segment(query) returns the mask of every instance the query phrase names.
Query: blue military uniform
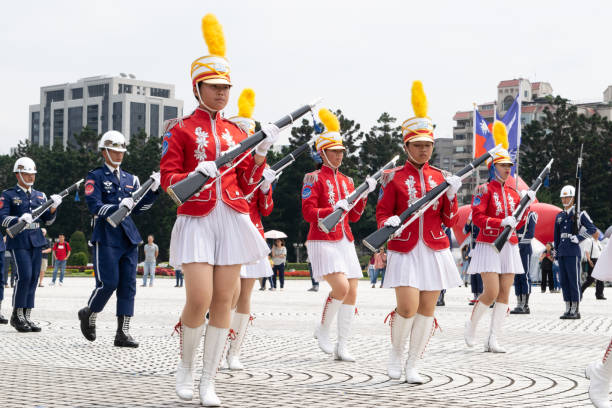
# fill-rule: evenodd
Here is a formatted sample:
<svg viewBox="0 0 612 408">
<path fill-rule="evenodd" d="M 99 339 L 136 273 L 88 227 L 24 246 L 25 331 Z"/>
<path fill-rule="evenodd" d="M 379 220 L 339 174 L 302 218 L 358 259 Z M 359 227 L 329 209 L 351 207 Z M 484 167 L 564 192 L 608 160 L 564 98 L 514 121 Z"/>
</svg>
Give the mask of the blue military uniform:
<svg viewBox="0 0 612 408">
<path fill-rule="evenodd" d="M 476 245 L 476 240 L 478 236 L 479 232 L 479 228 L 473 222 L 469 222 L 465 224 L 463 231 L 467 234 L 470 234 L 470 254 L 474 249 Z M 483 294 L 483 284 L 481 276 L 479 273 L 470 275 L 470 282 L 471 290 L 474 296 L 475 301 L 482 292 Z M 471 262 L 471 255 L 468 256 Z"/>
<path fill-rule="evenodd" d="M 132 316 L 134 309 L 134 298 L 136 290 L 137 255 L 137 246 L 142 240 L 134 222 L 130 216 L 126 217 L 122 223 L 114 229 L 105 219 L 117 210 L 122 199 L 129 197 L 139 188 L 138 178 L 121 169 L 112 169 L 118 171 L 118 175 L 112 172 L 109 166 L 105 165 L 89 172 L 85 184 L 85 194 L 88 208 L 93 217 L 93 232 L 90 241 L 93 246 L 93 259 L 96 287 L 90 297 L 88 305 L 92 312 L 96 313 L 101 312 L 112 294 L 116 291 L 117 303 L 116 312 L 117 316 Z M 157 192 L 149 191 L 133 209 L 132 213 L 137 214 L 150 208 L 157 196 Z"/>
<path fill-rule="evenodd" d="M 533 212 L 529 212 L 525 223 L 521 228 L 517 229 L 517 233 L 519 241 L 519 251 L 524 271 L 524 274 L 515 274 L 514 280 L 515 294 L 518 299 L 517 307 L 510 313 L 515 314 L 530 314 L 528 303 L 529 296 L 531 293 L 531 287 L 530 268 L 532 252 L 531 242 L 535 234 L 535 229 L 538 218 L 537 213 Z"/>
<path fill-rule="evenodd" d="M 560 280 L 564 301 L 569 303 L 568 306 L 570 309 L 575 307 L 577 313 L 578 304 L 581 298 L 580 291 L 580 268 L 581 250 L 578 243 L 571 242 L 571 238 L 574 234 L 575 212 L 575 207 L 573 206 L 567 211 L 562 211 L 556 216 L 554 230 L 554 239 L 555 257 L 558 261 L 560 276 Z M 592 235 L 596 232 L 596 228 L 588 214 L 584 211 L 580 213 L 579 226 L 583 227 L 576 236 L 580 242 Z"/>
<path fill-rule="evenodd" d="M 34 222 L 13 238 L 7 236 L 6 249 L 10 251 L 16 263 L 16 279 L 12 302 L 14 308 L 34 309 L 34 300 L 40 272 L 42 256 L 42 249 L 47 243 L 41 231 L 41 221 L 50 226 L 55 220 L 57 211 L 52 214 L 48 209 Z M 34 209 L 42 205 L 47 199 L 44 193 L 30 188 L 28 192 L 20 186 L 15 187 L 5 190 L 0 198 L 0 222 L 3 227 L 7 228 L 17 223 L 20 216 L 26 213 L 32 213 Z"/>
<path fill-rule="evenodd" d="M 5 243 L 2 235 L 0 233 L 0 324 L 7 324 L 8 320 L 2 315 L 1 310 L 1 304 L 4 297 L 4 288 L 6 277 L 8 272 L 4 266 L 5 253 L 6 249 Z"/>
</svg>

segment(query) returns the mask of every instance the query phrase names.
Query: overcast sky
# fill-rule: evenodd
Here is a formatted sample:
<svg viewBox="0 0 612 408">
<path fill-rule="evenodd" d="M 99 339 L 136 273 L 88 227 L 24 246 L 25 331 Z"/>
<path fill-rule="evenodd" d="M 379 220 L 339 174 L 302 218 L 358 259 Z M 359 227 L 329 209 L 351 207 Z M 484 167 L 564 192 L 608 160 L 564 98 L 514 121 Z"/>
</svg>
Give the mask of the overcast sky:
<svg viewBox="0 0 612 408">
<path fill-rule="evenodd" d="M 133 73 L 139 79 L 176 84 L 177 97 L 185 101 L 185 114 L 194 108 L 189 76 L 190 64 L 197 57 L 208 54 L 200 29 L 201 16 L 209 12 L 215 13 L 223 26 L 235 89 L 225 113 L 232 115 L 237 111 L 236 100 L 242 87 L 252 87 L 256 93 L 255 118 L 261 121 L 271 121 L 318 96 L 324 97 L 324 107 L 341 108 L 348 117 L 369 128 L 385 110 L 401 121 L 411 116 L 410 87 L 413 80 L 422 79 L 429 102 L 429 114 L 437 125 L 437 137 L 451 137 L 455 111 L 471 109 L 472 103 L 495 100 L 498 81 L 520 77 L 551 83 L 555 94 L 578 100 L 601 100 L 603 91 L 612 81 L 609 25 L 612 8 L 610 1 L 462 1 L 266 1 L 106 1 L 33 1 L 4 3 L 0 33 L 1 98 L 0 103 L 0 153 L 4 153 L 28 136 L 28 105 L 38 103 L 40 86 L 76 81 L 80 78 L 103 74 Z"/>
</svg>

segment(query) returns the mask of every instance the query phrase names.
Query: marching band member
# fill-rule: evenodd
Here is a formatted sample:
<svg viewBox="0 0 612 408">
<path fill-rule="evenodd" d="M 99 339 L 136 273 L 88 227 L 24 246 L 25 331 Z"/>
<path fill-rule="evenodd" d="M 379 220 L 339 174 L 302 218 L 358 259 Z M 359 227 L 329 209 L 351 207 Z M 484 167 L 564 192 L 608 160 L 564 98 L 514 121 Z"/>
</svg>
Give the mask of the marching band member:
<svg viewBox="0 0 612 408">
<path fill-rule="evenodd" d="M 340 124 L 337 117 L 326 109 L 320 109 L 319 116 L 327 131 L 318 135 L 314 146 L 324 162 L 321 168 L 305 176 L 302 191 L 302 213 L 304 218 L 310 225 L 306 245 L 313 272 L 313 278 L 319 282 L 323 280 L 327 281 L 332 289 L 325 302 L 320 323 L 314 332 L 319 346 L 326 354 L 333 354 L 337 360 L 355 361 L 347 348 L 347 344 L 354 316 L 358 282 L 363 275 L 356 252 L 349 222 L 358 222 L 365 208 L 367 196 L 360 200 L 351 208 L 346 199 L 355 189 L 353 180 L 339 171 L 345 149 L 340 131 Z M 325 233 L 317 223 L 338 208 L 345 210 L 345 215 L 332 231 Z M 338 344 L 334 347 L 329 338 L 331 326 L 336 315 L 338 316 Z M 376 180 L 367 177 L 368 192 L 375 190 Z"/>
<path fill-rule="evenodd" d="M 202 29 L 210 54 L 195 60 L 191 66 L 193 93 L 199 105 L 192 114 L 181 119 L 174 119 L 165 125 L 161 161 L 162 185 L 164 189 L 184 179 L 194 171 L 211 178 L 212 185 L 196 194 L 178 208 L 176 221 L 171 234 L 170 264 L 183 270 L 186 289 L 186 301 L 178 326 L 180 333 L 180 357 L 176 377 L 176 393 L 182 400 L 191 400 L 193 396 L 193 378 L 194 360 L 203 331 L 206 312 L 210 309 L 210 317 L 204 341 L 203 366 L 199 387 L 200 403 L 205 406 L 220 406 L 220 401 L 215 392 L 214 380 L 230 328 L 232 294 L 239 279 L 241 265 L 256 262 L 270 253 L 267 244 L 249 218 L 249 204 L 245 198 L 256 186 L 263 174 L 266 152 L 278 138 L 279 130 L 274 124 L 263 125 L 262 130 L 267 136 L 257 147 L 253 157 L 247 151 L 237 158 L 244 159 L 234 166 L 230 163 L 218 169 L 214 161 L 248 136 L 236 124 L 222 117 L 221 112 L 227 104 L 231 85 L 229 64 L 225 57 L 225 43 L 221 26 L 214 15 L 208 14 L 202 19 Z"/>
<path fill-rule="evenodd" d="M 566 311 L 559 319 L 580 319 L 579 304 L 581 299 L 580 284 L 580 275 L 581 269 L 580 265 L 581 255 L 580 242 L 592 235 L 597 231 L 588 214 L 583 210 L 579 215 L 577 234 L 573 233 L 576 222 L 576 209 L 574 205 L 575 189 L 572 185 L 567 185 L 562 188 L 560 195 L 564 209 L 556 217 L 554 227 L 554 255 L 559 264 L 559 276 L 564 300 L 566 304 Z"/>
<path fill-rule="evenodd" d="M 610 356 L 612 349 L 612 340 L 611 340 L 604 354 L 602 361 L 597 361 L 593 362 L 586 367 L 585 374 L 588 379 L 590 379 L 589 394 L 591 401 L 596 408 L 612 408 L 609 399 L 609 387 L 612 380 L 612 356 Z M 592 275 L 593 278 L 603 281 L 612 281 L 612 244 L 608 244 L 601 253 L 595 266 Z"/>
<path fill-rule="evenodd" d="M 517 297 L 517 305 L 514 309 L 510 311 L 510 314 L 530 314 L 529 299 L 531 292 L 531 279 L 529 273 L 531 261 L 532 249 L 531 242 L 534 237 L 536 224 L 538 219 L 538 214 L 532 211 L 528 213 L 526 223 L 519 229 L 517 229 L 517 234 L 519 241 L 519 251 L 523 267 L 525 274 L 515 274 L 514 279 L 515 294 Z"/>
<path fill-rule="evenodd" d="M 10 250 L 17 267 L 15 271 L 17 277 L 13 294 L 13 312 L 10 319 L 10 324 L 19 332 L 39 332 L 43 329 L 30 319 L 31 312 L 34 307 L 35 296 L 42 262 L 42 249 L 47 243 L 41 231 L 41 224 L 32 218 L 32 211 L 47 201 L 45 194 L 32 188 L 36 178 L 36 166 L 33 160 L 27 157 L 21 157 L 15 162 L 13 170 L 17 179 L 17 185 L 2 192 L 0 199 L 0 223 L 7 228 L 20 221 L 26 221 L 27 227 L 13 238 L 7 235 L 6 249 Z M 62 203 L 62 196 L 53 193 L 50 198 L 53 202 L 52 206 L 38 218 L 47 225 L 51 225 L 55 221 L 57 208 Z"/>
<path fill-rule="evenodd" d="M 492 244 L 506 225 L 521 228 L 524 223 L 525 214 L 520 222 L 512 215 L 520 200 L 520 194 L 506 182 L 511 173 L 513 163 L 506 149 L 501 149 L 493 160 L 489 159 L 488 163 L 491 179 L 485 184 L 478 186 L 472 200 L 472 221 L 480 229 L 468 272 L 471 274 L 480 273 L 483 283 L 483 291 L 473 308 L 471 317 L 465 324 L 464 336 L 467 347 L 473 347 L 478 323 L 494 301 L 489 334 L 484 345 L 485 352 L 505 353 L 506 352 L 498 343 L 504 320 L 508 311 L 508 301 L 510 288 L 514 280 L 514 275 L 524 273 L 518 246 L 517 231 L 513 231 L 511 236 L 498 255 Z M 503 122 L 495 121 L 493 129 L 495 142 L 507 146 L 507 132 Z M 525 193 L 533 200 L 536 194 L 529 190 Z"/>
<path fill-rule="evenodd" d="M 255 281 L 261 278 L 267 278 L 273 274 L 270 264 L 267 256 L 253 264 L 243 265 L 240 271 L 240 284 L 236 289 L 232 303 L 232 309 L 235 309 L 230 326 L 230 345 L 226 356 L 227 366 L 230 370 L 240 370 L 245 369 L 239 359 L 241 347 L 246 335 L 248 325 L 253 319 L 250 311 L 251 295 Z M 263 172 L 264 181 L 261 186 L 246 197 L 249 204 L 249 212 L 251 220 L 263 238 L 264 232 L 261 217 L 270 215 L 273 209 L 272 191 L 271 186 L 276 177 L 276 173 L 267 167 Z M 238 116 L 228 119 L 235 123 L 249 136 L 255 132 L 255 121 L 251 118 L 254 105 L 254 91 L 246 88 L 241 94 L 238 102 L 239 108 Z"/>
<path fill-rule="evenodd" d="M 131 216 L 126 217 L 115 229 L 105 219 L 121 207 L 125 207 L 137 214 L 150 208 L 157 197 L 160 184 L 159 172 L 153 173 L 155 181 L 151 189 L 136 205 L 131 195 L 141 187 L 138 178 L 120 167 L 126 150 L 125 138 L 120 132 L 112 130 L 105 133 L 101 138 L 98 145 L 105 164 L 89 172 L 85 184 L 85 195 L 88 208 L 93 217 L 93 231 L 90 241 L 93 246 L 93 260 L 96 286 L 89 298 L 87 306 L 78 311 L 82 335 L 90 341 L 96 340 L 96 324 L 97 314 L 101 312 L 114 292 L 117 298 L 116 310 L 117 324 L 114 346 L 136 348 L 138 344 L 129 333 L 130 320 L 134 313 L 134 299 L 136 291 L 136 280 L 138 257 L 138 244 L 143 241 Z"/>
<path fill-rule="evenodd" d="M 420 81 L 414 81 L 412 88 L 412 101 L 415 117 L 406 120 L 402 125 L 404 149 L 408 157 L 404 166 L 386 171 L 382 178 L 379 199 L 376 209 L 376 217 L 379 228 L 385 226 L 399 227 L 401 221 L 399 215 L 413 203 L 445 180 L 451 185 L 446 193 L 417 220 L 411 224 L 397 237 L 388 241 L 388 257 L 384 288 L 395 288 L 396 308 L 390 313 L 391 347 L 387 369 L 388 375 L 394 379 L 400 379 L 402 372 L 402 362 L 406 340 L 410 337 L 409 351 L 405 367 L 406 382 L 420 384 L 425 382 L 416 369 L 417 359 L 421 358 L 436 326 L 434 315 L 437 300 L 441 290 L 459 286 L 462 282 L 449 248 L 450 243 L 442 224 L 448 228 L 455 224 L 458 206 L 456 194 L 462 183 L 460 178 L 429 165 L 434 146 L 433 122 L 427 115 L 427 101 Z"/>
</svg>

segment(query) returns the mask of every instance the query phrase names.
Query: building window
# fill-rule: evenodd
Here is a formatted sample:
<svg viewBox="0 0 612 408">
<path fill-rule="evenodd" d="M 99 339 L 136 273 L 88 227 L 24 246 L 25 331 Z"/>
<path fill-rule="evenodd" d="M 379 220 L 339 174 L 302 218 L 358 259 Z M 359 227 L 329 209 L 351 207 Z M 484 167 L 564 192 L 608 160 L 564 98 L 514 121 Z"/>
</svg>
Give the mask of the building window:
<svg viewBox="0 0 612 408">
<path fill-rule="evenodd" d="M 132 102 L 130 104 L 130 136 L 137 134 L 141 130 L 145 130 L 146 118 L 146 104 L 142 103 Z"/>
<path fill-rule="evenodd" d="M 72 147 L 77 147 L 76 139 L 74 135 L 81 133 L 83 126 L 83 107 L 79 106 L 80 107 L 74 107 L 68 108 L 68 142 Z"/>
<path fill-rule="evenodd" d="M 64 109 L 55 109 L 53 115 L 53 141 L 54 145 L 58 145 L 63 146 L 63 137 L 64 115 Z"/>
<path fill-rule="evenodd" d="M 119 94 L 125 93 L 130 94 L 132 93 L 132 85 L 124 84 L 119 84 L 118 91 Z"/>
<path fill-rule="evenodd" d="M 455 152 L 457 153 L 461 153 L 465 152 L 465 147 L 463 146 L 456 146 L 455 148 Z"/>
<path fill-rule="evenodd" d="M 98 112 L 99 108 L 97 104 L 95 105 L 91 105 L 87 106 L 87 127 L 97 133 L 98 131 Z"/>
<path fill-rule="evenodd" d="M 116 130 L 122 132 L 122 102 L 114 102 L 113 104 L 112 125 L 113 130 Z"/>
<path fill-rule="evenodd" d="M 528 92 L 526 89 L 524 92 L 524 98 L 526 98 L 527 100 L 528 96 Z"/>
<path fill-rule="evenodd" d="M 166 89 L 156 88 L 151 87 L 153 88 L 150 88 L 150 95 L 153 96 L 167 98 L 171 97 L 170 96 L 170 90 Z"/>
<path fill-rule="evenodd" d="M 32 140 L 31 141 L 33 145 L 38 145 L 39 143 L 40 121 L 40 112 L 32 112 L 31 117 L 31 136 Z"/>
<path fill-rule="evenodd" d="M 88 86 L 88 93 L 89 97 L 94 97 L 103 96 L 104 92 L 104 86 L 105 85 L 102 84 L 98 85 L 94 85 Z"/>
<path fill-rule="evenodd" d="M 82 99 L 83 97 L 83 88 L 74 88 L 72 89 L 71 90 L 71 96 L 73 100 Z"/>
<path fill-rule="evenodd" d="M 514 103 L 514 99 L 513 97 L 509 95 L 510 96 L 506 96 L 503 101 L 503 105 L 502 110 L 504 111 L 508 111 L 512 105 L 513 101 Z"/>
<path fill-rule="evenodd" d="M 48 104 L 49 103 L 56 101 L 63 101 L 64 99 L 64 90 L 54 90 L 56 91 L 51 91 L 47 92 L 47 96 L 46 100 Z"/>
<path fill-rule="evenodd" d="M 165 121 L 169 119 L 173 119 L 178 117 L 178 108 L 173 106 L 164 106 L 164 116 L 163 120 Z"/>
<path fill-rule="evenodd" d="M 455 140 L 465 140 L 466 138 L 466 134 L 457 134 L 454 136 Z"/>
<path fill-rule="evenodd" d="M 159 132 L 159 105 L 155 104 L 151 104 L 150 107 L 150 135 L 148 136 L 157 137 L 161 136 Z"/>
</svg>

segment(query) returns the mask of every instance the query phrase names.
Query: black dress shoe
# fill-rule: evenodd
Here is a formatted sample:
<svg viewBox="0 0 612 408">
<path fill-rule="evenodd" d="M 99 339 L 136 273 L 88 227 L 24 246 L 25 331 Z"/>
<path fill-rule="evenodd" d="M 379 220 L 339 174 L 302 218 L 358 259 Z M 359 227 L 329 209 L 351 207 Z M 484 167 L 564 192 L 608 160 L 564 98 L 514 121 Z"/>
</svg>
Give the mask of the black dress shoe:
<svg viewBox="0 0 612 408">
<path fill-rule="evenodd" d="M 114 346 L 118 347 L 122 347 L 137 348 L 139 345 L 139 343 L 135 341 L 129 332 L 130 316 L 118 316 L 118 325 L 116 335 L 114 341 Z"/>
<path fill-rule="evenodd" d="M 512 314 L 524 314 L 522 307 L 521 307 L 517 305 L 517 306 L 508 313 Z"/>
<path fill-rule="evenodd" d="M 530 314 L 530 310 L 529 305 L 525 305 L 523 308 L 523 314 Z"/>
<path fill-rule="evenodd" d="M 0 315 L 0 324 L 8 324 L 8 319 L 6 319 L 1 313 Z"/>
<path fill-rule="evenodd" d="M 83 335 L 87 340 L 92 341 L 96 340 L 96 325 L 95 327 L 96 314 L 92 312 L 89 307 L 85 307 L 80 309 L 78 313 L 78 317 L 80 321 L 80 325 L 81 331 Z"/>
<path fill-rule="evenodd" d="M 18 332 L 30 332 L 32 331 L 30 326 L 25 319 L 22 308 L 14 308 L 11 316 L 10 323 Z"/>
<path fill-rule="evenodd" d="M 41 332 L 42 330 L 42 328 L 33 322 L 30 318 L 31 310 L 33 309 L 29 308 L 27 309 L 25 309 L 24 317 L 26 321 L 30 326 L 32 332 Z"/>
<path fill-rule="evenodd" d="M 607 300 L 607 298 L 603 296 L 599 297 L 596 297 L 597 300 Z"/>
</svg>

